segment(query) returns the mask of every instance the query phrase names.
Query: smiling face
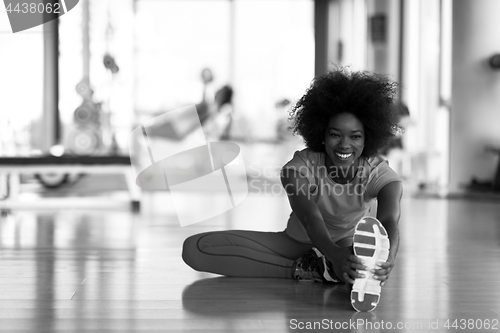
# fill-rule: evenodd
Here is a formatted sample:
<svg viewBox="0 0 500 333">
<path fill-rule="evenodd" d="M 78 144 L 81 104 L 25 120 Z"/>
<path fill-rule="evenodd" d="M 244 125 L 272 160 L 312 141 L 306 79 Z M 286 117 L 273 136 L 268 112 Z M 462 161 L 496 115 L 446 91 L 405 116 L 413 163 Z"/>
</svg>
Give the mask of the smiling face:
<svg viewBox="0 0 500 333">
<path fill-rule="evenodd" d="M 324 143 L 326 153 L 333 165 L 343 168 L 351 166 L 361 155 L 363 151 L 365 138 L 364 127 L 360 120 L 350 113 L 341 113 L 331 118 L 325 132 Z"/>
</svg>

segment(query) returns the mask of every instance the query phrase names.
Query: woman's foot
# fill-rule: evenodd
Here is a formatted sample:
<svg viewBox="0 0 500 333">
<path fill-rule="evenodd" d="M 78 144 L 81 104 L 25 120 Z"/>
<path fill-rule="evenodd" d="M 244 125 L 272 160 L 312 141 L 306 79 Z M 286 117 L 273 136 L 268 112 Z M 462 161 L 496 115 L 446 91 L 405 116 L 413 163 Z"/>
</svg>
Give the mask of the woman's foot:
<svg viewBox="0 0 500 333">
<path fill-rule="evenodd" d="M 341 281 L 336 277 L 331 268 L 331 264 L 327 261 L 323 254 L 317 249 L 313 247 L 311 250 L 301 257 L 296 261 L 293 276 L 294 279 L 304 281 L 309 281 L 324 282 L 337 283 Z"/>
<path fill-rule="evenodd" d="M 351 295 L 351 302 L 354 309 L 361 312 L 374 310 L 380 299 L 381 289 L 381 285 L 380 281 L 374 278 L 370 271 L 377 269 L 377 264 L 382 263 L 387 261 L 389 254 L 390 243 L 385 229 L 381 223 L 376 219 L 372 217 L 364 217 L 358 223 L 355 229 L 353 241 L 354 254 L 364 261 L 364 265 L 368 267 L 364 278 L 357 278 L 352 288 Z"/>
</svg>

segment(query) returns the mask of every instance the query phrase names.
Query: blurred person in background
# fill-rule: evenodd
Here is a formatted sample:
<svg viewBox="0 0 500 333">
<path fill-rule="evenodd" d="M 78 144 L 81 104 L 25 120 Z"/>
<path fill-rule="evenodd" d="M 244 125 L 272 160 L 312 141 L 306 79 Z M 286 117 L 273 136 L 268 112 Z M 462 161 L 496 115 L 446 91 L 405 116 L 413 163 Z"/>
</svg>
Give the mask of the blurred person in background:
<svg viewBox="0 0 500 333">
<path fill-rule="evenodd" d="M 394 106 L 393 106 L 398 118 L 398 125 L 401 129 L 391 141 L 389 145 L 382 150 L 381 153 L 389 162 L 392 168 L 403 178 L 409 178 L 411 159 L 406 149 L 404 139 L 404 130 L 409 126 L 411 121 L 409 109 L 406 104 L 401 101 L 395 101 Z"/>
</svg>

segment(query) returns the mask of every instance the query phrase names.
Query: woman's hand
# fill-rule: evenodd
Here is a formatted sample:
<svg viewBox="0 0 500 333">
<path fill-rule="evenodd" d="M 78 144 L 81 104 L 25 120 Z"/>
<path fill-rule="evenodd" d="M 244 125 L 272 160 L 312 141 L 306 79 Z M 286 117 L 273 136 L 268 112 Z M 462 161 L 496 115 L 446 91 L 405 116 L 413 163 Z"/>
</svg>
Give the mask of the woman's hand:
<svg viewBox="0 0 500 333">
<path fill-rule="evenodd" d="M 394 260 L 390 259 L 384 263 L 378 264 L 376 268 L 371 271 L 363 264 L 363 260 L 354 255 L 348 248 L 342 248 L 341 250 L 337 250 L 335 256 L 329 259 L 332 264 L 335 275 L 346 283 L 354 284 L 356 278 L 362 278 L 369 274 L 373 274 L 375 279 L 381 282 L 382 287 L 386 283 L 394 266 Z"/>
<path fill-rule="evenodd" d="M 348 248 L 343 247 L 335 250 L 335 255 L 331 256 L 327 256 L 328 260 L 332 263 L 332 267 L 335 275 L 343 281 L 347 283 L 354 284 L 354 279 L 363 277 L 371 272 L 365 270 L 369 269 L 364 265 L 362 260 L 353 254 L 352 250 Z M 359 272 L 357 271 L 367 271 L 366 272 Z"/>
<path fill-rule="evenodd" d="M 374 274 L 374 278 L 380 281 L 382 286 L 384 285 L 389 277 L 390 273 L 392 270 L 394 266 L 394 261 L 389 259 L 389 260 L 376 266 L 378 267 L 370 272 Z"/>
</svg>

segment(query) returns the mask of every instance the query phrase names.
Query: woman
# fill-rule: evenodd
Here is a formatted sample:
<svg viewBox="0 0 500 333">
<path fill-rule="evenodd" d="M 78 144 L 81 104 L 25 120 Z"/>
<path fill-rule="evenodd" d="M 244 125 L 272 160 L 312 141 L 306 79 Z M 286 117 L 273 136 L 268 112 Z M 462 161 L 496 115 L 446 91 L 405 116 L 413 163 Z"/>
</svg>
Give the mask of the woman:
<svg viewBox="0 0 500 333">
<path fill-rule="evenodd" d="M 396 85 L 385 78 L 365 71 L 353 72 L 343 68 L 337 68 L 315 79 L 309 89 L 291 110 L 294 132 L 302 135 L 307 148 L 296 152 L 293 158 L 282 168 L 281 179 L 288 196 L 292 210 L 286 229 L 280 232 L 234 231 L 209 232 L 190 237 L 184 242 L 183 260 L 194 269 L 230 276 L 294 278 L 298 280 L 311 279 L 319 281 L 343 282 L 354 285 L 350 296 L 355 310 L 370 311 L 377 305 L 380 294 L 380 286 L 386 282 L 393 268 L 399 243 L 398 226 L 402 186 L 398 176 L 377 153 L 395 136 L 397 118 L 392 107 Z M 377 201 L 377 219 L 363 218 Z"/>
</svg>

